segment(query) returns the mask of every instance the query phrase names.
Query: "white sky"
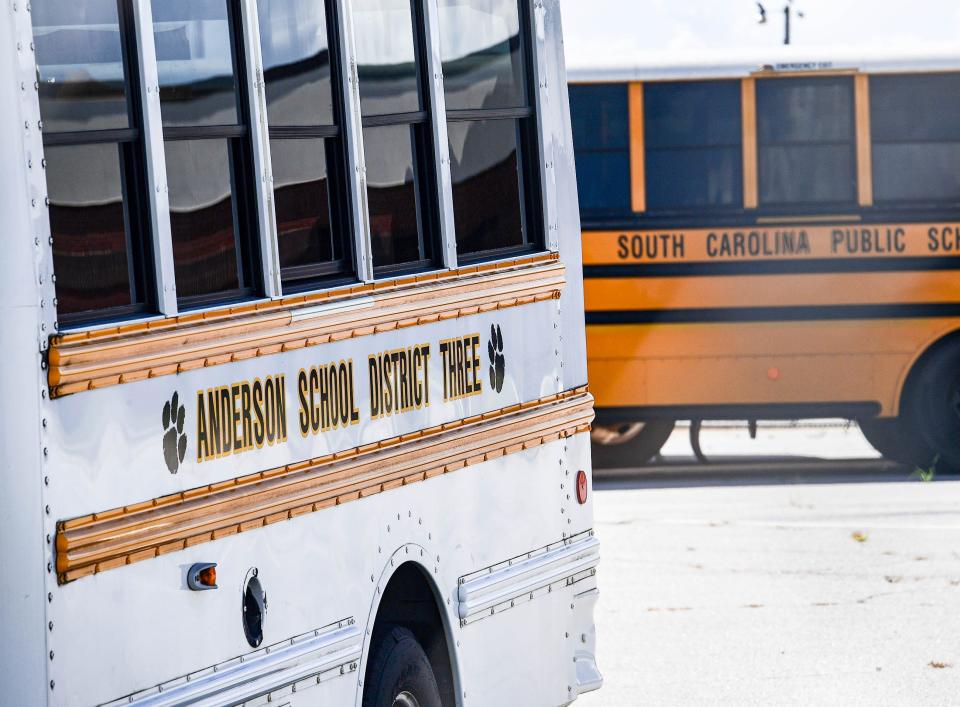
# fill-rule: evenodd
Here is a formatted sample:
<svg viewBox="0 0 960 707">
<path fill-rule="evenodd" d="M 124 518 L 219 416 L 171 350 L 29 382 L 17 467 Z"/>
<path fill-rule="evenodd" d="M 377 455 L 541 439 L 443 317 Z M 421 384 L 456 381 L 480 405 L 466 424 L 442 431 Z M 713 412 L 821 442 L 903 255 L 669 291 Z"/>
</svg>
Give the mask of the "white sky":
<svg viewBox="0 0 960 707">
<path fill-rule="evenodd" d="M 783 8 L 787 0 L 763 0 L 767 15 L 767 24 L 758 24 L 759 13 L 755 0 L 562 0 L 563 21 L 568 65 L 572 67 L 623 62 L 632 64 L 659 63 L 694 52 L 709 50 L 750 50 L 781 46 L 783 39 Z M 794 0 L 793 7 L 806 16 L 792 21 L 792 41 L 797 48 L 829 46 L 851 50 L 863 48 L 873 52 L 901 49 L 922 52 L 927 49 L 954 48 L 960 55 L 960 0 Z"/>
</svg>

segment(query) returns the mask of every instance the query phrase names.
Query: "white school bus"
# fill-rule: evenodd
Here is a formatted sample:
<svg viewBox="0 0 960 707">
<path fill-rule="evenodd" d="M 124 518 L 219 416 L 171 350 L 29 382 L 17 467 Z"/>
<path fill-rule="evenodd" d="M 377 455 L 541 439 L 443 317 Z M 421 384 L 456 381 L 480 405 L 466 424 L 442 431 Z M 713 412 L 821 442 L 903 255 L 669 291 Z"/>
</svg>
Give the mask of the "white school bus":
<svg viewBox="0 0 960 707">
<path fill-rule="evenodd" d="M 5 4 L 0 13 L 0 215 L 4 231 L 0 270 L 0 504 L 1 623 L 9 638 L 0 652 L 4 705 L 52 705 L 562 705 L 599 686 L 593 623 L 599 545 L 592 529 L 589 433 L 594 410 L 586 382 L 579 220 L 558 0 L 35 0 Z"/>
</svg>

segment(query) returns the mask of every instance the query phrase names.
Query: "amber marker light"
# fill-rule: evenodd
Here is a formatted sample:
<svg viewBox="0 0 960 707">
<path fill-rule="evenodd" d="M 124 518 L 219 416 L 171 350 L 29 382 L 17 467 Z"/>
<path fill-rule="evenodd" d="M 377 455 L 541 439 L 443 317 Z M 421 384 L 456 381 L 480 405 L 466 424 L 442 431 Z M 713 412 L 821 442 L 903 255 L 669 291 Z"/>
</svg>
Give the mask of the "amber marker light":
<svg viewBox="0 0 960 707">
<path fill-rule="evenodd" d="M 201 591 L 217 589 L 217 578 L 216 563 L 198 563 L 191 566 L 188 572 L 187 583 L 190 590 L 195 591 Z"/>
<path fill-rule="evenodd" d="M 588 482 L 586 472 L 580 469 L 576 477 L 576 491 L 578 503 L 582 505 L 586 503 L 588 494 Z"/>
<path fill-rule="evenodd" d="M 767 374 L 768 379 L 772 381 L 778 381 L 780 378 L 780 369 L 776 367 L 772 367 L 768 369 Z"/>
</svg>

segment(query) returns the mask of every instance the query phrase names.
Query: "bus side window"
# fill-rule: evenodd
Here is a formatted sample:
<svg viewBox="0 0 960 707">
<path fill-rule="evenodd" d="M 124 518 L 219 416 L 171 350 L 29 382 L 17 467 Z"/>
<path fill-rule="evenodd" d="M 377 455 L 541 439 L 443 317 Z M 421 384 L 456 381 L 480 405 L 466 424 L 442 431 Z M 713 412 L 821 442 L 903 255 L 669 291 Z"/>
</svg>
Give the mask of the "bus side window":
<svg viewBox="0 0 960 707">
<path fill-rule="evenodd" d="M 458 261 L 463 262 L 511 254 L 539 247 L 542 242 L 538 217 L 539 159 L 528 63 L 528 24 L 518 0 L 439 0 L 440 39 L 443 68 Z"/>
<path fill-rule="evenodd" d="M 431 133 L 424 88 L 422 47 L 426 46 L 423 19 L 420 15 L 420 4 L 405 0 L 354 0 L 353 6 L 365 159 L 371 243 L 375 275 L 384 276 L 431 266 L 438 251 L 435 241 L 438 235 L 436 196 L 436 178 L 431 157 Z"/>
<path fill-rule="evenodd" d="M 743 190 L 742 167 L 742 142 L 740 81 L 649 82 L 644 84 L 644 113 L 645 155 L 648 211 L 741 207 Z"/>
<path fill-rule="evenodd" d="M 329 4 L 316 0 L 258 0 L 260 35 L 264 64 L 279 255 L 284 291 L 311 286 L 319 279 L 353 274 L 351 239 L 345 192 L 346 161 L 338 85 L 331 81 L 333 61 L 328 30 Z"/>
<path fill-rule="evenodd" d="M 853 77 L 818 77 L 814 78 L 790 78 L 758 79 L 756 83 L 757 112 L 759 197 L 761 207 L 806 207 L 812 210 L 842 207 L 855 207 L 857 198 L 856 183 L 856 160 L 853 85 Z"/>
<path fill-rule="evenodd" d="M 152 286 L 149 223 L 145 216 L 146 193 L 141 176 L 145 159 L 142 128 L 133 117 L 139 115 L 138 94 L 130 79 L 131 68 L 136 66 L 134 50 L 124 38 L 130 34 L 130 15 L 117 0 L 34 0 L 32 11 L 44 145 L 59 322 L 66 325 L 127 317 L 148 309 L 153 298 Z"/>
<path fill-rule="evenodd" d="M 243 84 L 241 26 L 238 3 L 227 0 L 166 0 L 152 4 L 170 204 L 170 213 L 177 292 L 181 307 L 197 306 L 252 296 L 259 284 L 254 264 L 257 222 L 254 211 L 252 159 L 247 114 L 241 98 Z"/>
<path fill-rule="evenodd" d="M 960 74 L 911 74 L 875 76 L 870 77 L 871 126 L 875 203 L 927 203 L 953 206 L 960 198 L 960 110 Z"/>
<path fill-rule="evenodd" d="M 579 196 L 581 211 L 586 214 L 599 214 L 622 215 L 631 213 L 631 180 L 628 88 L 626 84 L 597 84 L 593 85 L 570 85 L 569 92 Z"/>
</svg>

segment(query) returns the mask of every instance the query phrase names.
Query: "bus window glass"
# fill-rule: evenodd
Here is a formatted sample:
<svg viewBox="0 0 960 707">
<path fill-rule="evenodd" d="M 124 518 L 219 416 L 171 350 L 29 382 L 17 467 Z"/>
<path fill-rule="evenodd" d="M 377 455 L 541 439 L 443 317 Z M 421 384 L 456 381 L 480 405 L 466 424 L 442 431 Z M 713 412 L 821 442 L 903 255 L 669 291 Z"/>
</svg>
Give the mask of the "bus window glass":
<svg viewBox="0 0 960 707">
<path fill-rule="evenodd" d="M 320 278 L 345 273 L 349 268 L 344 255 L 349 253 L 346 225 L 335 220 L 339 195 L 330 191 L 329 173 L 342 168 L 344 153 L 331 80 L 332 64 L 325 3 L 312 0 L 257 0 L 265 69 L 266 94 L 274 184 L 274 201 L 282 279 L 285 289 L 306 288 Z"/>
<path fill-rule="evenodd" d="M 740 207 L 742 203 L 742 141 L 740 81 L 647 82 L 644 86 L 644 122 L 647 207 L 650 211 L 692 208 Z"/>
<path fill-rule="evenodd" d="M 849 77 L 761 79 L 756 82 L 759 191 L 760 206 L 779 207 L 833 208 L 854 205 L 856 198 L 856 168 L 853 99 L 853 80 Z"/>
<path fill-rule="evenodd" d="M 330 76 L 331 69 L 325 3 L 314 0 L 257 0 L 269 122 L 271 126 L 299 126 L 332 125 L 334 121 Z"/>
<path fill-rule="evenodd" d="M 379 267 L 412 263 L 426 259 L 429 255 L 428 244 L 423 242 L 418 195 L 415 178 L 414 142 L 409 125 L 396 125 L 365 128 L 363 132 L 366 158 L 371 241 L 374 263 Z"/>
<path fill-rule="evenodd" d="M 122 43 L 117 0 L 93 0 L 86 2 L 71 0 L 43 0 L 33 4 L 32 13 L 40 100 L 45 130 L 61 132 L 129 128 Z"/>
<path fill-rule="evenodd" d="M 411 0 L 356 0 L 353 4 L 361 109 L 364 116 L 418 112 L 422 106 L 420 97 L 414 27 Z"/>
<path fill-rule="evenodd" d="M 454 214 L 458 255 L 462 262 L 504 256 L 535 248 L 540 239 L 529 218 L 536 210 L 531 206 L 538 202 L 537 142 L 533 108 L 526 86 L 524 24 L 518 0 L 439 0 L 441 52 L 443 59 Z"/>
<path fill-rule="evenodd" d="M 358 70 L 367 179 L 369 219 L 374 269 L 377 275 L 390 275 L 406 270 L 421 269 L 430 265 L 436 251 L 432 241 L 436 232 L 435 199 L 431 198 L 436 183 L 431 160 L 429 120 L 421 95 L 421 64 L 416 47 L 425 43 L 423 19 L 410 0 L 354 0 L 353 8 L 357 42 Z"/>
<path fill-rule="evenodd" d="M 449 135 L 455 223 L 457 231 L 458 251 L 466 254 L 524 245 L 523 209 L 520 199 L 520 161 L 519 134 L 517 122 L 512 120 L 452 122 L 448 128 Z"/>
<path fill-rule="evenodd" d="M 238 123 L 237 92 L 232 49 L 233 38 L 228 6 L 225 0 L 165 0 L 153 4 L 154 32 L 160 84 L 164 126 L 228 125 Z"/>
<path fill-rule="evenodd" d="M 126 317 L 143 310 L 152 297 L 147 267 L 150 250 L 149 226 L 142 207 L 144 157 L 141 132 L 131 119 L 138 96 L 130 87 L 128 66 L 133 65 L 123 42 L 125 27 L 116 0 L 93 0 L 83 3 L 54 0 L 34 0 L 32 12 L 46 168 L 49 211 L 56 282 L 58 317 L 64 326 Z"/>
<path fill-rule="evenodd" d="M 109 143 L 65 146 L 51 146 L 46 149 L 51 232 L 54 240 L 54 269 L 57 276 L 58 311 L 61 315 L 130 305 L 136 299 L 128 259 L 129 247 L 123 194 L 122 157 L 117 145 Z"/>
<path fill-rule="evenodd" d="M 181 308 L 237 299 L 252 293 L 252 232 L 256 221 L 249 212 L 253 200 L 247 126 L 238 99 L 238 87 L 242 82 L 236 68 L 235 47 L 238 43 L 238 7 L 229 0 L 173 0 L 153 4 L 154 33 L 157 49 L 176 283 Z"/>
<path fill-rule="evenodd" d="M 956 74 L 874 76 L 870 78 L 871 125 L 873 151 L 874 199 L 876 203 L 906 202 L 954 205 L 960 197 L 960 122 L 960 75 Z"/>
<path fill-rule="evenodd" d="M 528 105 L 525 96 L 523 58 L 521 50 L 520 20 L 517 0 L 441 0 L 439 10 L 446 105 L 448 110 L 506 108 L 513 108 Z"/>
<path fill-rule="evenodd" d="M 234 202 L 232 194 L 231 165 L 228 142 L 223 140 L 179 140 L 166 142 L 165 148 L 169 186 L 172 236 L 178 294 L 182 299 L 240 288 L 235 237 Z"/>
<path fill-rule="evenodd" d="M 602 85 L 570 85 L 569 91 L 580 205 L 582 212 L 589 213 L 627 214 L 631 211 L 630 137 L 628 115 L 628 87 L 624 84 L 606 84 Z"/>
<path fill-rule="evenodd" d="M 277 216 L 278 244 L 281 266 L 287 279 L 292 281 L 303 275 L 317 274 L 306 270 L 321 263 L 334 264 L 343 257 L 340 239 L 335 238 L 331 226 L 326 153 L 324 140 L 285 139 L 271 141 L 271 152 L 274 168 L 274 190 Z"/>
</svg>

